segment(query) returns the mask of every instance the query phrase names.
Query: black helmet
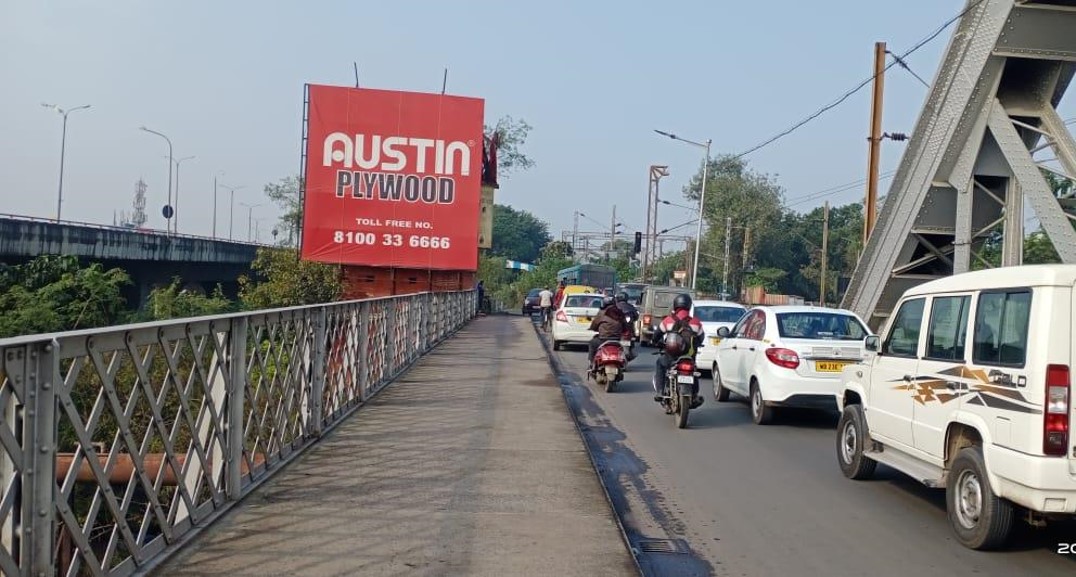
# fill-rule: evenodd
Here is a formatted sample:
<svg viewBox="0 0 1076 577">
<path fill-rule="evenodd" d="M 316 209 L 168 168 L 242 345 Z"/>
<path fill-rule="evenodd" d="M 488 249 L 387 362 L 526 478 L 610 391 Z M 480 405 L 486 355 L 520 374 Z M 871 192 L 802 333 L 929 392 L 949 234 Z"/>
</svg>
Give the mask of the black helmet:
<svg viewBox="0 0 1076 577">
<path fill-rule="evenodd" d="M 680 357 L 687 349 L 687 344 L 682 336 L 678 333 L 673 332 L 664 334 L 662 346 L 665 352 L 674 357 Z"/>
<path fill-rule="evenodd" d="M 626 292 L 620 291 L 622 292 L 617 293 L 614 299 L 618 302 L 627 302 L 629 299 L 628 295 Z"/>
<path fill-rule="evenodd" d="M 689 294 L 683 293 L 676 296 L 673 301 L 672 308 L 673 311 L 682 310 L 688 311 L 691 309 L 693 302 Z"/>
</svg>

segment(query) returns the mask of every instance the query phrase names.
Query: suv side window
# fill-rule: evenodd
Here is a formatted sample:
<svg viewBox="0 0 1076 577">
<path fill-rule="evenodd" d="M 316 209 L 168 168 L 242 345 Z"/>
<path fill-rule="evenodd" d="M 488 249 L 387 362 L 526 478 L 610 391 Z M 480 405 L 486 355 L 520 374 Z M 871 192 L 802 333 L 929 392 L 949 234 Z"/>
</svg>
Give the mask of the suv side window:
<svg viewBox="0 0 1076 577">
<path fill-rule="evenodd" d="M 1009 366 L 1023 366 L 1026 358 L 1031 299 L 1031 292 L 1024 290 L 1002 292 L 988 292 L 980 295 L 976 314 L 974 338 L 973 361 L 978 364 Z"/>
<path fill-rule="evenodd" d="M 899 357 L 916 358 L 925 303 L 925 298 L 918 298 L 904 302 L 898 311 L 894 320 L 893 327 L 882 349 L 884 355 Z"/>
<path fill-rule="evenodd" d="M 938 297 L 933 300 L 928 331 L 926 353 L 925 358 L 933 360 L 950 361 L 964 361 L 970 311 L 970 296 L 955 296 L 953 297 Z"/>
</svg>

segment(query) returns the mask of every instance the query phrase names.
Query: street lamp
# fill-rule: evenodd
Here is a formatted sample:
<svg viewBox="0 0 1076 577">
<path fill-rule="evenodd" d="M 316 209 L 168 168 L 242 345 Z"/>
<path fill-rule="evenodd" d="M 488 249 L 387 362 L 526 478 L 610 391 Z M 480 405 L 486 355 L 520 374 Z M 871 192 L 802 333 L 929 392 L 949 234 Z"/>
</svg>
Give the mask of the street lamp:
<svg viewBox="0 0 1076 577">
<path fill-rule="evenodd" d="M 704 219 L 704 205 L 708 172 L 709 157 L 712 140 L 708 139 L 705 144 L 681 138 L 673 134 L 665 132 L 659 130 L 655 130 L 656 133 L 673 139 L 705 149 L 706 155 L 700 193 L 699 208 L 699 217 L 697 225 L 694 260 L 692 276 L 692 283 L 691 288 L 696 290 L 701 237 L 702 223 Z"/>
<path fill-rule="evenodd" d="M 219 186 L 230 191 L 230 201 L 229 224 L 229 240 L 234 240 L 233 234 L 234 218 L 235 191 L 240 189 L 245 188 L 245 184 L 237 187 L 233 187 L 223 184 Z"/>
<path fill-rule="evenodd" d="M 243 206 L 248 208 L 248 242 L 250 242 L 252 237 L 251 238 L 252 224 L 253 220 L 252 217 L 253 209 L 257 207 L 263 206 L 263 203 L 250 204 L 244 203 L 239 203 Z"/>
<path fill-rule="evenodd" d="M 174 161 L 176 167 L 175 182 L 175 215 L 174 228 L 177 233 L 178 231 L 178 204 L 180 192 L 180 166 L 183 161 L 196 158 L 195 155 L 175 160 Z"/>
<path fill-rule="evenodd" d="M 174 214 L 174 208 L 172 205 L 172 166 L 174 161 L 173 148 L 171 141 L 167 136 L 159 132 L 150 129 L 141 125 L 140 130 L 160 136 L 167 142 L 169 149 L 169 164 L 168 187 L 168 199 L 166 207 L 163 214 L 167 220 L 167 224 L 168 232 L 171 232 L 171 228 L 172 218 Z"/>
<path fill-rule="evenodd" d="M 63 119 L 59 181 L 59 187 L 56 219 L 59 223 L 61 216 L 63 181 L 67 119 L 70 113 L 79 110 L 88 109 L 92 105 L 86 105 L 80 106 L 66 110 L 56 105 L 46 103 L 42 103 L 43 107 L 55 110 L 62 115 Z"/>
<path fill-rule="evenodd" d="M 218 177 L 224 176 L 225 172 L 223 171 L 218 171 L 214 176 L 214 187 L 213 206 L 212 229 L 212 238 L 216 238 L 217 229 L 218 203 Z"/>
</svg>

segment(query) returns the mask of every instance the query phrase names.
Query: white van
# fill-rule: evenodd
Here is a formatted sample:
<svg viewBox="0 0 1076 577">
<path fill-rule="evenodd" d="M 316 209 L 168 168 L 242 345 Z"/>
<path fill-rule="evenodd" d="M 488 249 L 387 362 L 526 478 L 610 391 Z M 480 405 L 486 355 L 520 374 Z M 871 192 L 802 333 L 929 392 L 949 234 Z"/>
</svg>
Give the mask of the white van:
<svg viewBox="0 0 1076 577">
<path fill-rule="evenodd" d="M 1038 265 L 994 269 L 962 274 L 932 281 L 906 291 L 880 335 L 865 339 L 866 357 L 862 364 L 846 367 L 842 374 L 841 418 L 836 443 L 838 462 L 848 479 L 868 478 L 879 462 L 901 471 L 928 486 L 946 489 L 949 521 L 959 542 L 972 549 L 996 549 L 1006 542 L 1018 513 L 1036 525 L 1053 518 L 1072 518 L 1076 513 L 1076 444 L 1070 429 L 1074 420 L 1070 371 L 1076 352 L 1076 265 Z"/>
</svg>

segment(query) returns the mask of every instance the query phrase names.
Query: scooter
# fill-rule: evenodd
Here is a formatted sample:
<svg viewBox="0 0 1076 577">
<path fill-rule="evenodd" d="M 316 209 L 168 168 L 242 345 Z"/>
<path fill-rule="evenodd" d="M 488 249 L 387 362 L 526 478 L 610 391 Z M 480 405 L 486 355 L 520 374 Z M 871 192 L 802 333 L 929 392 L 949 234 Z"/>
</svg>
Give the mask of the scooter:
<svg viewBox="0 0 1076 577">
<path fill-rule="evenodd" d="M 588 381 L 592 376 L 598 384 L 604 387 L 606 392 L 614 392 L 618 383 L 623 380 L 627 359 L 624 346 L 621 341 L 606 341 L 599 346 L 595 354 L 593 363 L 587 374 Z"/>
<path fill-rule="evenodd" d="M 635 342 L 635 337 L 633 329 L 629 326 L 622 334 L 620 343 L 622 348 L 626 351 L 626 364 L 635 359 L 637 356 L 634 350 Z"/>
</svg>

